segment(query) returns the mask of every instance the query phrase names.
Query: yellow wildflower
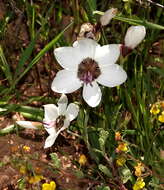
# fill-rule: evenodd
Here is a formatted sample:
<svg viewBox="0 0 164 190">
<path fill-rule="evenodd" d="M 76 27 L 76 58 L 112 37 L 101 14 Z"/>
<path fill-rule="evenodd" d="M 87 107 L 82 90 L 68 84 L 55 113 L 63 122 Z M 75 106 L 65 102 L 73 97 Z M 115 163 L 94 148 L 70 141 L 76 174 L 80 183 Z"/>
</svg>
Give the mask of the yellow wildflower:
<svg viewBox="0 0 164 190">
<path fill-rule="evenodd" d="M 56 188 L 56 183 L 53 181 L 51 181 L 50 184 L 46 183 L 42 184 L 42 190 L 55 190 Z"/>
<path fill-rule="evenodd" d="M 31 176 L 28 181 L 30 184 L 34 184 L 39 182 L 43 179 L 45 178 L 41 175 L 34 175 L 36 176 Z"/>
<path fill-rule="evenodd" d="M 120 141 L 121 140 L 121 136 L 120 132 L 116 132 L 115 135 L 115 139 L 116 141 Z"/>
<path fill-rule="evenodd" d="M 158 120 L 162 123 L 164 123 L 164 110 L 161 114 L 161 115 L 158 116 Z"/>
<path fill-rule="evenodd" d="M 28 146 L 23 146 L 23 150 L 26 152 L 30 152 L 30 147 Z"/>
<path fill-rule="evenodd" d="M 139 177 L 141 176 L 143 171 L 144 171 L 144 167 L 143 167 L 142 163 L 138 163 L 137 166 L 133 167 L 135 168 L 135 174 L 138 178 Z"/>
<path fill-rule="evenodd" d="M 160 111 L 159 106 L 156 102 L 156 104 L 153 104 L 150 110 L 150 114 L 151 113 L 155 115 L 157 115 Z"/>
<path fill-rule="evenodd" d="M 81 155 L 80 156 L 80 157 L 78 161 L 80 165 L 85 165 L 87 161 L 87 159 L 85 155 L 83 154 Z"/>
<path fill-rule="evenodd" d="M 20 173 L 22 174 L 26 174 L 27 170 L 25 166 L 21 166 L 19 170 Z"/>
<path fill-rule="evenodd" d="M 120 143 L 119 144 L 117 148 L 116 147 L 116 151 L 117 153 L 122 152 L 126 152 L 128 150 L 127 143 L 122 142 Z"/>
<path fill-rule="evenodd" d="M 124 157 L 119 157 L 116 161 L 117 166 L 123 166 L 125 164 L 126 160 Z"/>
<path fill-rule="evenodd" d="M 138 178 L 136 182 L 133 187 L 133 190 L 139 190 L 143 189 L 144 185 L 145 187 L 145 181 L 144 183 L 143 178 Z"/>
</svg>

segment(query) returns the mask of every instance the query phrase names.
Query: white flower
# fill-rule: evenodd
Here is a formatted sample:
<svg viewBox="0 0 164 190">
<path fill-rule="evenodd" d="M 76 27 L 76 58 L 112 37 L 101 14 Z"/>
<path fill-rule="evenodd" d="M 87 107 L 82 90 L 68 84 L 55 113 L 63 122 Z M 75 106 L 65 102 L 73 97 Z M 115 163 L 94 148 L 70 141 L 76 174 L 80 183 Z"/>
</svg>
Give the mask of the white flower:
<svg viewBox="0 0 164 190">
<path fill-rule="evenodd" d="M 32 129 L 39 129 L 39 127 L 43 124 L 45 129 L 48 133 L 49 135 L 46 140 L 45 143 L 44 148 L 46 148 L 51 147 L 54 143 L 60 132 L 67 128 L 70 124 L 70 122 L 76 118 L 78 114 L 79 110 L 79 108 L 76 104 L 72 103 L 70 103 L 67 107 L 68 101 L 67 96 L 63 94 L 60 98 L 57 104 L 58 104 L 58 108 L 56 105 L 52 104 L 50 104 L 44 105 L 44 116 L 43 123 L 39 122 L 23 121 L 16 121 L 17 124 L 25 128 Z"/>
<path fill-rule="evenodd" d="M 126 33 L 124 41 L 125 41 L 125 46 L 129 47 L 129 48 L 133 49 L 144 39 L 146 34 L 146 30 L 144 26 L 138 25 L 140 26 L 133 26 L 129 27 Z"/>
<path fill-rule="evenodd" d="M 49 135 L 46 140 L 44 148 L 46 148 L 51 147 L 54 143 L 60 132 L 67 128 L 70 124 L 70 122 L 76 118 L 78 114 L 79 110 L 79 108 L 76 104 L 72 103 L 70 103 L 67 107 L 68 101 L 67 96 L 63 94 L 59 100 L 57 104 L 58 104 L 58 108 L 56 105 L 52 104 L 50 104 L 44 105 L 44 111 L 45 109 L 43 123 L 46 131 L 50 134 Z"/>
<path fill-rule="evenodd" d="M 126 72 L 118 64 L 114 64 L 118 58 L 120 54 L 120 45 L 114 44 L 101 46 L 95 41 L 87 38 L 74 42 L 73 47 L 61 47 L 54 50 L 55 57 L 59 63 L 64 69 L 58 72 L 52 83 L 51 87 L 53 91 L 60 93 L 71 93 L 83 86 L 83 96 L 84 100 L 88 103 L 88 105 L 92 107 L 96 107 L 100 103 L 102 94 L 99 85 L 96 83 L 109 87 L 113 87 L 117 86 L 121 84 L 126 80 L 127 76 Z"/>
<path fill-rule="evenodd" d="M 116 8 L 112 8 L 108 10 L 104 13 L 105 14 L 100 17 L 100 21 L 101 25 L 105 26 L 106 25 L 110 23 L 111 19 L 115 17 L 117 12 L 117 9 Z"/>
</svg>

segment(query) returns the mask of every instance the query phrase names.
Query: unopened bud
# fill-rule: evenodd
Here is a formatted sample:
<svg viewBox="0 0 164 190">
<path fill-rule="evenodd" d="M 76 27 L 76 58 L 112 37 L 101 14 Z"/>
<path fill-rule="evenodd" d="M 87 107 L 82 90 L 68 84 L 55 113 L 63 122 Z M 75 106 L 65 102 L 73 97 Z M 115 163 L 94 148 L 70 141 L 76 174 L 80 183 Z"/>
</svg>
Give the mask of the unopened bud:
<svg viewBox="0 0 164 190">
<path fill-rule="evenodd" d="M 104 15 L 100 17 L 100 22 L 102 26 L 105 26 L 110 23 L 111 19 L 114 18 L 117 12 L 117 9 L 116 8 L 112 8 L 108 10 L 104 13 Z"/>
<path fill-rule="evenodd" d="M 125 46 L 129 48 L 133 49 L 144 39 L 146 34 L 146 30 L 144 26 L 138 25 L 140 26 L 133 26 L 129 27 L 126 33 L 125 38 Z"/>
</svg>

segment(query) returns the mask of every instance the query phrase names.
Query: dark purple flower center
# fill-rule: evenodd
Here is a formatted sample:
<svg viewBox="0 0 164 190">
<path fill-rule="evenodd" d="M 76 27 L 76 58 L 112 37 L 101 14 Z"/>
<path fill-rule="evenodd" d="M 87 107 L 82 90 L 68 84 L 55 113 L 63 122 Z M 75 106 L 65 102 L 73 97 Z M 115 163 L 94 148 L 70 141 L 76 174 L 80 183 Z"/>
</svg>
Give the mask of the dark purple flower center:
<svg viewBox="0 0 164 190">
<path fill-rule="evenodd" d="M 43 124 L 47 126 L 47 128 L 55 127 L 56 129 L 60 129 L 62 126 L 63 128 L 65 117 L 64 115 L 60 115 L 60 117 L 59 115 L 55 121 L 47 122 L 43 122 Z"/>
<path fill-rule="evenodd" d="M 64 123 L 65 117 L 64 115 L 62 115 L 58 116 L 58 118 L 56 120 L 56 128 L 59 129 L 62 127 L 63 127 Z"/>
<path fill-rule="evenodd" d="M 86 84 L 91 84 L 92 82 L 93 81 L 98 78 L 101 73 L 100 69 L 96 61 L 90 58 L 87 58 L 85 59 L 79 64 L 78 69 L 78 78 Z"/>
</svg>

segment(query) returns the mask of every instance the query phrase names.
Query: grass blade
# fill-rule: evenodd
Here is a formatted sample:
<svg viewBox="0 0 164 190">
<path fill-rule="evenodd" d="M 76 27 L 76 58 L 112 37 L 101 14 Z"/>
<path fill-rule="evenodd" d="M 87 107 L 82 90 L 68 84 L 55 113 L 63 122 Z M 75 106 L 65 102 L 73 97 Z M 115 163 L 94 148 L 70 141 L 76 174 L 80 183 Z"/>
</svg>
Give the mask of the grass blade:
<svg viewBox="0 0 164 190">
<path fill-rule="evenodd" d="M 22 77 L 30 70 L 33 66 L 34 65 L 42 58 L 40 57 L 43 57 L 45 53 L 51 49 L 63 34 L 73 23 L 72 21 L 67 27 L 66 25 L 66 28 L 61 32 L 50 42 L 41 50 L 31 62 L 28 66 L 22 73 L 15 82 L 15 85 L 19 82 Z"/>
<path fill-rule="evenodd" d="M 11 73 L 9 64 L 8 64 L 4 54 L 3 51 L 2 47 L 0 45 L 0 60 L 1 62 L 0 66 L 5 75 L 5 76 L 7 79 L 10 85 L 11 86 L 13 82 L 12 78 L 12 74 Z"/>
<path fill-rule="evenodd" d="M 153 29 L 164 30 L 164 26 L 157 24 L 155 24 L 146 20 L 142 20 L 138 19 L 128 18 L 121 15 L 117 16 L 116 15 L 113 19 L 128 23 L 128 24 L 135 25 L 142 25 L 149 28 Z M 100 11 L 93 11 L 93 14 L 96 14 L 103 15 L 104 13 Z"/>
<path fill-rule="evenodd" d="M 28 46 L 23 52 L 19 61 L 14 75 L 14 79 L 16 79 L 19 75 L 21 71 L 22 70 L 24 65 L 25 65 L 26 61 L 28 60 L 32 53 L 34 48 L 35 44 L 37 38 L 34 38 L 30 43 Z"/>
</svg>

